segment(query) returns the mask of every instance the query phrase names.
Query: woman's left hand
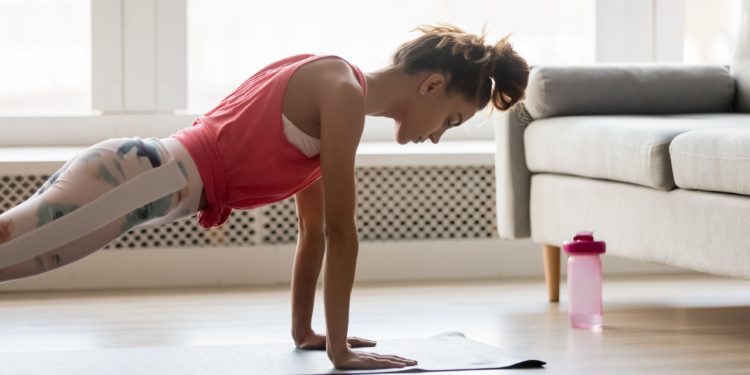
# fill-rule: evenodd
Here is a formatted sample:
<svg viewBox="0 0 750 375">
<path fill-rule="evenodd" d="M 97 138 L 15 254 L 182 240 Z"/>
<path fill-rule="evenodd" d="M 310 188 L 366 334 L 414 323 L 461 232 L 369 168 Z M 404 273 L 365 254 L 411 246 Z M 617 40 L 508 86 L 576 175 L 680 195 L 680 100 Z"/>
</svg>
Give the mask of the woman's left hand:
<svg viewBox="0 0 750 375">
<path fill-rule="evenodd" d="M 326 346 L 326 336 L 312 332 L 311 332 L 296 344 L 297 347 L 301 349 L 312 350 L 325 350 Z M 376 346 L 376 341 L 354 337 L 347 337 L 347 344 L 349 348 L 366 347 L 371 347 Z"/>
</svg>

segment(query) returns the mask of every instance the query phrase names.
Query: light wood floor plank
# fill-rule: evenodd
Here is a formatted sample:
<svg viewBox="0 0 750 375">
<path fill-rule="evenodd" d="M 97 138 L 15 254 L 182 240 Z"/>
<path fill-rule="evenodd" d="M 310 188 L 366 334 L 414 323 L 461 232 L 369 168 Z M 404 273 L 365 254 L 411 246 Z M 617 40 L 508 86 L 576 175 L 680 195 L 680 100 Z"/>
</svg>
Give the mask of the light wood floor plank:
<svg viewBox="0 0 750 375">
<path fill-rule="evenodd" d="M 437 283 L 356 284 L 353 294 L 349 335 L 376 339 L 428 336 L 447 331 L 461 331 L 470 338 L 490 344 L 518 356 L 545 360 L 549 364 L 545 370 L 523 370 L 522 373 L 567 374 L 750 374 L 750 285 L 748 281 L 704 275 L 692 276 L 606 277 L 604 289 L 604 328 L 600 331 L 574 330 L 567 325 L 567 290 L 564 283 L 560 288 L 560 304 L 548 304 L 544 280 L 490 281 L 472 281 Z M 40 293 L 0 292 L 0 352 L 35 352 L 122 347 L 212 345 L 275 342 L 290 342 L 290 296 L 287 285 L 276 288 L 245 288 L 63 292 Z M 323 330 L 322 292 L 319 288 L 313 321 L 316 330 Z M 508 371 L 470 371 L 451 374 L 500 374 Z"/>
</svg>

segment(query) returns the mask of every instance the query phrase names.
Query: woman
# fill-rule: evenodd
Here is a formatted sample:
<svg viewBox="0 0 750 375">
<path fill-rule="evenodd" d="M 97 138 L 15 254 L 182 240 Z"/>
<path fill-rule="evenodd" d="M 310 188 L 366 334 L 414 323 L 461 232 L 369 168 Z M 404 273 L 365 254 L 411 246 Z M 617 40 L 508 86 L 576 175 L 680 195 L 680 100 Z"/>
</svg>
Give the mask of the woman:
<svg viewBox="0 0 750 375">
<path fill-rule="evenodd" d="M 417 27 L 424 35 L 401 45 L 395 52 L 391 66 L 366 74 L 339 56 L 303 54 L 276 61 L 257 72 L 210 111 L 196 119 L 192 125 L 164 139 L 135 137 L 110 139 L 94 145 L 65 164 L 30 199 L 0 215 L 0 281 L 18 279 L 58 268 L 91 254 L 129 230 L 168 223 L 195 214 L 201 227 L 208 228 L 224 224 L 233 209 L 248 209 L 276 202 L 295 194 L 301 244 L 295 259 L 292 284 L 292 335 L 297 346 L 303 349 L 325 349 L 336 369 L 367 369 L 416 365 L 416 361 L 395 356 L 352 351 L 351 347 L 374 346 L 376 342 L 347 336 L 350 297 L 355 271 L 358 243 L 355 221 L 355 153 L 361 138 L 366 115 L 394 118 L 398 144 L 430 140 L 437 144 L 444 132 L 465 122 L 491 102 L 494 107 L 504 111 L 523 98 L 529 75 L 528 63 L 515 52 L 505 37 L 494 45 L 484 45 L 484 33 L 478 37 L 451 25 Z M 324 294 L 327 334 L 317 334 L 310 325 L 317 280 L 325 254 Z"/>
</svg>

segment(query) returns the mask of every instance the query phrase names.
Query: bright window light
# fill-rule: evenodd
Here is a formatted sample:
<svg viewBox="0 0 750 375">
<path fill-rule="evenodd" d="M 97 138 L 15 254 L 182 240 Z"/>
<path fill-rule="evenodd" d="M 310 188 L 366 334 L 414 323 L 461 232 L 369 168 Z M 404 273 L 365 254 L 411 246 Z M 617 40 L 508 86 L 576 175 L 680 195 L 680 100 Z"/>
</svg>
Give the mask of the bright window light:
<svg viewBox="0 0 750 375">
<path fill-rule="evenodd" d="M 700 0 L 685 0 L 684 60 L 688 64 L 730 64 L 734 52 L 736 36 L 739 28 L 740 0 L 714 0 L 710 1 Z"/>
<path fill-rule="evenodd" d="M 188 110 L 203 113 L 210 109 L 248 77 L 267 64 L 287 56 L 304 53 L 336 54 L 345 58 L 365 71 L 372 71 L 387 66 L 393 53 L 400 44 L 421 35 L 410 30 L 421 24 L 433 24 L 446 21 L 478 35 L 486 21 L 488 34 L 487 43 L 493 43 L 512 31 L 510 40 L 518 52 L 532 64 L 550 63 L 567 64 L 592 63 L 594 59 L 594 0 L 559 1 L 555 0 L 368 0 L 364 1 L 336 0 L 319 1 L 279 0 L 262 2 L 239 0 L 188 0 Z"/>
<path fill-rule="evenodd" d="M 30 116 L 87 113 L 91 110 L 91 65 L 90 0 L 0 0 L 0 91 L 0 116 Z"/>
</svg>

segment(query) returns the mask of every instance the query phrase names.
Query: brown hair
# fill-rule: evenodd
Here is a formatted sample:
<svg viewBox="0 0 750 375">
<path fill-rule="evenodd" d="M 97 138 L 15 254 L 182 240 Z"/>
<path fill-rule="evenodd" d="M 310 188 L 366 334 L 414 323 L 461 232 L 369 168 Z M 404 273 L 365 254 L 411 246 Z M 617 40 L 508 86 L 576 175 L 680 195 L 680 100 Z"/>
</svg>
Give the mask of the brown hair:
<svg viewBox="0 0 750 375">
<path fill-rule="evenodd" d="M 529 67 L 525 59 L 516 52 L 508 41 L 510 34 L 503 38 L 494 45 L 485 45 L 485 25 L 480 36 L 468 33 L 456 26 L 445 23 L 439 26 L 422 25 L 410 31 L 420 30 L 425 34 L 399 46 L 392 59 L 393 65 L 401 65 L 406 72 L 410 74 L 425 70 L 438 70 L 450 75 L 446 93 L 458 92 L 478 104 L 480 109 L 485 107 L 491 99 L 493 106 L 501 110 L 506 110 L 524 98 L 529 76 Z"/>
</svg>

